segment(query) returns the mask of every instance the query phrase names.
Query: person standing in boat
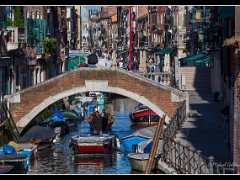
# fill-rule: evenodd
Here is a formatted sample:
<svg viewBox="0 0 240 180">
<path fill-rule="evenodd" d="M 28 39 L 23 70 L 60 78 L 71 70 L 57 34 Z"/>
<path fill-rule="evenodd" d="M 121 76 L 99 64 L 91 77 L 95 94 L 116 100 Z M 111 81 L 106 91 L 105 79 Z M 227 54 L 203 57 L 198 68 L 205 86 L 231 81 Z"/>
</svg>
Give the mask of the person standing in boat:
<svg viewBox="0 0 240 180">
<path fill-rule="evenodd" d="M 103 122 L 102 117 L 99 112 L 100 111 L 96 111 L 93 116 L 91 123 L 91 127 L 93 128 L 93 133 L 95 134 L 102 135 L 102 126 Z"/>
<path fill-rule="evenodd" d="M 108 115 L 106 111 L 105 110 L 104 108 L 102 111 L 102 129 L 103 131 L 106 130 L 106 127 L 108 123 Z"/>
<path fill-rule="evenodd" d="M 113 116 L 108 112 L 104 110 L 106 109 L 103 109 L 102 112 L 103 123 L 102 124 L 102 129 L 103 131 L 110 130 L 113 123 L 114 123 L 114 119 Z"/>
</svg>

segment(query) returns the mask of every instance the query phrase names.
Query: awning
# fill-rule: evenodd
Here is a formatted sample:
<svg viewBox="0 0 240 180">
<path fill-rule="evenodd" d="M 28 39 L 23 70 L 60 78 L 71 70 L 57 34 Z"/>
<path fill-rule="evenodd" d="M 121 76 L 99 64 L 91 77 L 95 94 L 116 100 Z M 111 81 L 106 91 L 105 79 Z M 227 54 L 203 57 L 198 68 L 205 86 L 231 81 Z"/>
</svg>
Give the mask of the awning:
<svg viewBox="0 0 240 180">
<path fill-rule="evenodd" d="M 178 60 L 182 60 L 183 63 L 191 62 L 196 60 L 200 60 L 200 59 L 208 57 L 207 54 L 201 54 L 203 53 L 199 54 L 188 57 L 180 59 Z"/>
<path fill-rule="evenodd" d="M 209 57 L 207 57 L 196 61 L 196 64 L 204 63 L 209 61 Z"/>
<path fill-rule="evenodd" d="M 157 55 L 164 54 L 170 54 L 168 53 L 172 52 L 173 48 L 163 48 L 162 50 L 157 53 Z"/>
</svg>

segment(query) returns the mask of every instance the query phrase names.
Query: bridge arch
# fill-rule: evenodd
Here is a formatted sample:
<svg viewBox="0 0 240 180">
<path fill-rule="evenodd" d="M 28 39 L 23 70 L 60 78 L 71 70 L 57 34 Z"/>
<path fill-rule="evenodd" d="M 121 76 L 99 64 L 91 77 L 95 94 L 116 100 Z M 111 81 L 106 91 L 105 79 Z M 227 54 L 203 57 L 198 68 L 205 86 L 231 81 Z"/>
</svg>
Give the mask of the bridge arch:
<svg viewBox="0 0 240 180">
<path fill-rule="evenodd" d="M 17 127 L 26 127 L 31 121 L 33 119 L 43 110 L 47 108 L 50 105 L 59 100 L 64 98 L 78 93 L 82 93 L 90 91 L 99 91 L 95 89 L 90 90 L 85 87 L 78 87 L 70 90 L 65 91 L 53 96 L 51 96 L 46 99 L 41 103 L 38 105 L 33 109 L 26 115 L 17 122 Z M 144 97 L 139 95 L 125 90 L 117 87 L 108 87 L 108 90 L 103 92 L 105 92 L 118 94 L 132 99 L 136 101 L 144 104 L 154 111 L 161 117 L 163 116 L 164 112 L 160 109 L 154 104 Z M 169 119 L 168 115 L 166 118 L 166 121 L 170 120 Z"/>
<path fill-rule="evenodd" d="M 17 93 L 10 96 L 8 100 L 10 103 L 10 111 L 17 127 L 23 128 L 35 117 L 43 110 L 55 102 L 63 98 L 79 93 L 91 91 L 98 91 L 119 94 L 137 101 L 144 104 L 157 113 L 160 117 L 165 113 L 167 122 L 184 100 L 188 100 L 186 94 L 173 88 L 149 81 L 148 79 L 130 72 L 118 69 L 94 68 L 82 68 L 64 74 Z"/>
</svg>

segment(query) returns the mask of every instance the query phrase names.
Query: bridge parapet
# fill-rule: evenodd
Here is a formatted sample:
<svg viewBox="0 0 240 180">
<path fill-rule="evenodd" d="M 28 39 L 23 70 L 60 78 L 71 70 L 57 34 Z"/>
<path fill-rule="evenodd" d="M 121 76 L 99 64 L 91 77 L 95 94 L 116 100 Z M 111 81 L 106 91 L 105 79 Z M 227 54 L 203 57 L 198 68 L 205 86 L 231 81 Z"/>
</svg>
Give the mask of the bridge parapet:
<svg viewBox="0 0 240 180">
<path fill-rule="evenodd" d="M 188 101 L 188 94 L 168 86 L 157 83 L 142 76 L 122 69 L 114 68 L 106 68 L 103 67 L 99 68 L 82 68 L 71 71 L 43 82 L 36 85 L 13 94 L 7 98 L 10 103 L 10 109 L 13 118 L 19 127 L 25 127 L 36 115 L 53 103 L 65 97 L 82 92 L 93 91 L 99 91 L 119 94 L 128 97 L 146 105 L 158 114 L 161 118 L 162 114 L 166 114 L 166 122 L 168 122 L 170 118 L 175 112 L 177 108 L 181 105 L 183 101 Z M 188 106 L 186 106 L 187 110 Z"/>
</svg>

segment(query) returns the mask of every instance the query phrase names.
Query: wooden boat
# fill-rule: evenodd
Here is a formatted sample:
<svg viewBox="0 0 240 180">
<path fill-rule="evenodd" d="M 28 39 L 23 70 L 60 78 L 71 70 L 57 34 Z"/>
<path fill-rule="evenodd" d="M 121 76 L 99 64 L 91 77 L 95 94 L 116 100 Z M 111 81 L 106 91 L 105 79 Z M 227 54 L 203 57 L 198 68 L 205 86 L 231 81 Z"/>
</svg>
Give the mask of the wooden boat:
<svg viewBox="0 0 240 180">
<path fill-rule="evenodd" d="M 111 114 L 105 111 L 104 115 L 102 117 L 102 123 L 103 121 L 102 126 L 102 131 L 106 131 L 111 130 L 112 124 L 113 124 L 115 120 Z M 92 120 L 95 114 L 95 112 L 94 112 L 91 114 L 90 115 L 88 119 L 88 123 L 90 124 L 90 130 L 92 131 L 93 129 L 91 125 Z"/>
<path fill-rule="evenodd" d="M 140 105 L 136 107 L 136 109 L 129 114 L 129 116 L 132 122 L 137 124 L 148 125 L 156 125 L 160 119 L 160 117 L 153 111 L 149 108 L 147 106 L 143 105 L 140 104 Z"/>
<path fill-rule="evenodd" d="M 71 141 L 69 147 L 73 149 L 76 154 L 87 153 L 111 153 L 117 145 L 116 139 L 116 135 L 103 134 L 102 136 L 92 136 L 89 134 L 85 134 L 81 135 L 76 135 L 71 138 Z"/>
<path fill-rule="evenodd" d="M 146 169 L 147 163 L 149 156 L 149 154 L 147 153 L 130 153 L 129 155 L 128 153 L 128 158 L 131 165 L 131 168 L 135 170 L 142 171 L 144 172 Z M 158 155 L 156 155 L 154 159 L 153 166 L 152 164 L 152 169 L 150 170 L 154 170 L 157 162 L 158 162 L 157 159 L 158 159 Z"/>
<path fill-rule="evenodd" d="M 10 165 L 13 165 L 14 167 L 13 169 L 15 170 L 24 171 L 28 169 L 29 167 L 29 159 L 27 155 L 19 154 L 15 154 L 17 155 L 0 155 L 0 163 L 6 163 Z"/>
</svg>

